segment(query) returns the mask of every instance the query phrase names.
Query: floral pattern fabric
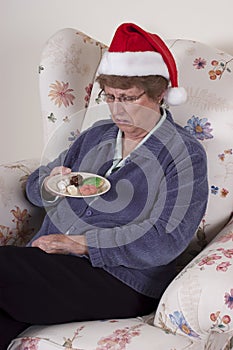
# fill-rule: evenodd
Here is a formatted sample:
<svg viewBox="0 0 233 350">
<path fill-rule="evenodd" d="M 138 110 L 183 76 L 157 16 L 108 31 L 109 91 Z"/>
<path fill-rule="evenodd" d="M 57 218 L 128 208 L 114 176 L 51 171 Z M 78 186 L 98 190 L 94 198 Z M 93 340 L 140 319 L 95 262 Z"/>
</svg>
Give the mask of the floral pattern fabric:
<svg viewBox="0 0 233 350">
<path fill-rule="evenodd" d="M 81 131 L 86 109 L 88 106 L 94 78 L 98 64 L 107 46 L 89 37 L 81 32 L 71 28 L 67 28 L 57 32 L 47 42 L 43 50 L 39 69 L 41 104 L 45 138 L 45 143 L 47 143 L 55 130 L 64 123 L 68 123 L 72 115 L 78 114 L 76 119 L 78 119 L 77 128 L 69 131 L 76 134 Z"/>
<path fill-rule="evenodd" d="M 56 83 L 50 84 L 51 91 L 50 89 L 48 96 L 51 100 L 52 101 L 54 101 L 55 105 L 57 105 L 59 109 L 63 103 L 64 107 L 69 107 L 70 104 L 74 105 L 73 101 L 75 98 L 75 96 L 70 92 L 74 91 L 73 89 L 69 88 L 68 89 L 69 85 L 68 81 L 67 83 L 56 81 Z"/>
<path fill-rule="evenodd" d="M 170 108 L 175 120 L 201 142 L 207 153 L 209 174 L 209 202 L 206 213 L 190 245 L 179 260 L 179 274 L 166 290 L 154 315 L 149 318 L 87 322 L 42 327 L 32 326 L 12 342 L 8 350 L 50 350 L 54 349 L 77 350 L 139 350 L 143 349 L 178 350 L 188 349 L 195 350 L 230 350 L 233 346 L 233 286 L 232 282 L 233 264 L 233 222 L 229 221 L 233 207 L 233 152 L 232 125 L 233 101 L 233 58 L 228 54 L 194 41 L 184 40 L 168 40 L 167 44 L 175 56 L 178 66 L 180 85 L 186 88 L 189 100 L 183 105 Z M 104 117 L 109 118 L 109 110 L 96 99 L 100 88 L 94 81 L 95 71 L 106 46 L 73 29 L 64 29 L 55 34 L 46 44 L 39 68 L 41 100 L 46 147 L 57 152 L 69 146 L 79 132 L 92 124 L 96 119 Z M 34 216 L 33 209 L 26 204 L 20 184 L 24 182 L 24 177 L 29 173 L 22 164 L 17 169 L 17 179 L 13 178 L 13 184 L 18 183 L 18 193 L 5 189 L 5 175 L 0 178 L 3 198 L 7 204 L 4 208 L 9 220 L 0 226 L 2 231 L 0 237 L 3 245 L 11 242 L 11 232 L 15 232 L 21 245 L 23 237 L 31 234 L 35 227 L 31 220 Z M 66 140 L 58 145 L 53 132 L 62 125 L 59 140 Z M 15 170 L 14 165 L 6 170 L 13 174 Z M 3 166 L 0 171 L 7 169 Z"/>
<path fill-rule="evenodd" d="M 39 162 L 38 160 L 30 160 L 26 161 L 0 165 L 0 214 L 1 212 L 0 221 L 0 245 L 8 245 L 12 244 L 20 246 L 24 246 L 40 227 L 44 214 L 43 210 L 35 207 L 28 202 L 25 196 L 25 186 L 28 175 L 38 166 Z"/>
<path fill-rule="evenodd" d="M 180 272 L 173 282 L 169 286 L 163 296 L 156 313 L 154 321 L 154 325 L 160 327 L 167 333 L 176 334 L 174 333 L 183 334 L 191 338 L 195 337 L 209 346 L 209 336 L 213 331 L 217 334 L 225 334 L 225 338 L 228 339 L 228 346 L 233 340 L 233 286 L 231 277 L 233 273 L 232 255 L 233 251 L 233 221 L 232 219 L 208 246 Z"/>
<path fill-rule="evenodd" d="M 232 140 L 233 125 L 231 122 L 233 111 L 233 92 L 230 88 L 233 82 L 233 58 L 228 54 L 207 46 L 207 45 L 192 41 L 170 40 L 168 43 L 178 63 L 180 84 L 185 87 L 188 93 L 188 102 L 182 106 L 172 108 L 172 112 L 176 121 L 186 129 L 201 142 L 207 153 L 208 161 L 209 182 L 210 188 L 209 202 L 205 217 L 205 225 L 203 234 L 206 238 L 206 242 L 210 242 L 219 230 L 226 224 L 230 217 L 233 207 L 233 185 L 232 178 L 233 174 L 232 159 L 232 151 L 233 147 Z M 216 79 L 212 77 L 216 74 Z M 198 243 L 197 235 L 196 239 Z"/>
<path fill-rule="evenodd" d="M 174 337 L 169 337 L 157 328 L 143 322 L 142 320 L 136 318 L 124 320 L 115 319 L 104 321 L 100 321 L 73 323 L 66 325 L 51 326 L 47 327 L 42 326 L 38 327 L 32 327 L 19 338 L 13 341 L 9 350 L 53 350 L 57 349 L 70 350 L 139 350 L 143 349 L 150 350 L 160 349 L 161 350 L 181 350 L 189 348 L 192 344 L 192 341 L 181 336 Z"/>
</svg>

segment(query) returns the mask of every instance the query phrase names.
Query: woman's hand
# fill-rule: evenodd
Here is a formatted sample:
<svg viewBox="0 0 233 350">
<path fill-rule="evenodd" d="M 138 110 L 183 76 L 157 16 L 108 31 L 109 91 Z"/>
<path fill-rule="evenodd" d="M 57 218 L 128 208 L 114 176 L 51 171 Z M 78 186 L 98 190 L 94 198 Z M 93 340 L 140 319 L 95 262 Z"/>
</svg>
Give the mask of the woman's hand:
<svg viewBox="0 0 233 350">
<path fill-rule="evenodd" d="M 62 234 L 49 234 L 51 235 L 47 235 L 39 237 L 39 238 L 32 242 L 32 247 L 37 247 L 49 254 L 67 254 L 71 253 L 80 255 L 87 254 L 88 254 L 88 251 L 86 243 L 86 239 L 84 235 L 78 235 L 73 237 Z"/>
<path fill-rule="evenodd" d="M 53 169 L 50 173 L 49 177 L 60 174 L 62 175 L 66 175 L 70 173 L 71 173 L 71 169 L 67 167 L 61 166 L 60 166 L 53 168 Z"/>
<path fill-rule="evenodd" d="M 51 193 L 48 187 L 47 188 L 47 183 L 50 178 L 56 175 L 66 175 L 70 173 L 71 173 L 71 169 L 67 167 L 61 166 L 60 166 L 53 168 L 53 169 L 50 173 L 50 175 L 45 178 L 43 185 L 43 189 L 49 194 L 51 194 Z M 54 194 L 53 195 L 54 197 Z"/>
</svg>

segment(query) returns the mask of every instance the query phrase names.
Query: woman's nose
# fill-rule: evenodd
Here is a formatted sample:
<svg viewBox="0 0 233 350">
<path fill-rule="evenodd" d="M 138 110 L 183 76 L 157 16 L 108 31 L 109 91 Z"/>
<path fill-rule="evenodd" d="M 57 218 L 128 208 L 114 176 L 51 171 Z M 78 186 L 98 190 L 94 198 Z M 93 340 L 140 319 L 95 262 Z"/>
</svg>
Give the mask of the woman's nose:
<svg viewBox="0 0 233 350">
<path fill-rule="evenodd" d="M 115 101 L 111 103 L 111 111 L 114 115 L 124 112 L 125 110 L 122 103 L 117 101 Z"/>
</svg>

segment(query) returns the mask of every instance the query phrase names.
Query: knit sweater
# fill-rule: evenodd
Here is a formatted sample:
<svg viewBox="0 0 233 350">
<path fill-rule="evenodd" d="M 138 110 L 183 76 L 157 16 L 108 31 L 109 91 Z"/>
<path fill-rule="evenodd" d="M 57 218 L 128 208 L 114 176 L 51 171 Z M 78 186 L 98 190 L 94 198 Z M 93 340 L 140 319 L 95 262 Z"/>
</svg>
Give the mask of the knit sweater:
<svg viewBox="0 0 233 350">
<path fill-rule="evenodd" d="M 108 192 L 95 198 L 79 198 L 65 197 L 54 203 L 44 201 L 41 192 L 41 186 L 44 179 L 55 166 L 63 165 L 75 171 L 89 172 L 104 176 L 113 163 L 116 138 L 118 131 L 118 127 L 110 121 L 99 122 L 81 134 L 68 150 L 63 152 L 60 156 L 46 166 L 42 166 L 29 176 L 26 187 L 27 195 L 31 202 L 38 206 L 43 206 L 48 210 L 41 228 L 32 241 L 42 235 L 57 233 L 68 233 L 72 235 L 85 235 L 88 247 L 88 256 L 82 257 L 90 259 L 92 266 L 102 268 L 129 286 L 141 293 L 158 299 L 175 275 L 175 260 L 185 249 L 193 237 L 205 212 L 207 203 L 208 193 L 206 154 L 200 143 L 185 130 L 173 121 L 171 114 L 167 111 L 167 118 L 159 128 L 139 147 L 131 153 L 123 167 L 108 176 L 111 186 Z"/>
</svg>

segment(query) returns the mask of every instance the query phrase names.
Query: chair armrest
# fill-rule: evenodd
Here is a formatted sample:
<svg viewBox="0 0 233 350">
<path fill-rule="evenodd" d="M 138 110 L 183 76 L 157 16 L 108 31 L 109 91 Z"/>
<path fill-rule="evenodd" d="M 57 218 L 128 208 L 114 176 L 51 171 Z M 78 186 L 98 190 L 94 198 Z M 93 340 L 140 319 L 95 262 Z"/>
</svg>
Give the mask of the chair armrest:
<svg viewBox="0 0 233 350">
<path fill-rule="evenodd" d="M 215 332 L 226 335 L 233 331 L 233 319 L 232 315 L 233 303 L 233 283 L 232 279 L 233 273 L 233 220 L 231 220 L 221 231 L 211 243 L 182 270 L 169 286 L 162 297 L 155 316 L 154 324 L 168 332 L 174 333 L 175 332 L 194 338 L 205 339 L 208 341 Z"/>
<path fill-rule="evenodd" d="M 11 244 L 21 246 L 25 245 L 35 233 L 41 225 L 44 214 L 44 210 L 33 206 L 27 199 L 25 195 L 25 186 L 28 175 L 39 166 L 39 160 L 25 160 L 22 161 L 0 165 L 0 199 L 0 245 L 9 245 Z"/>
</svg>

